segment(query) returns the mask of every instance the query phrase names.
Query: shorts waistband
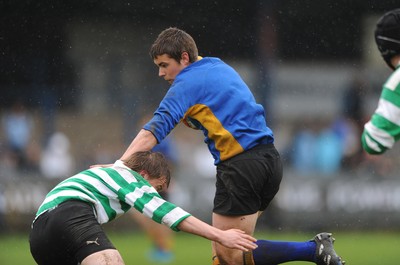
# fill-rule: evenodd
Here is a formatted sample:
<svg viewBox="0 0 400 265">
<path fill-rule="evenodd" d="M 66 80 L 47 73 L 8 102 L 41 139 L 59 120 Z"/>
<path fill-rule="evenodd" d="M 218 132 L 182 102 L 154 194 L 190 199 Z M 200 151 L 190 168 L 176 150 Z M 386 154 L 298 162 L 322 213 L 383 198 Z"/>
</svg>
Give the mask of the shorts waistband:
<svg viewBox="0 0 400 265">
<path fill-rule="evenodd" d="M 44 211 L 35 217 L 35 218 L 32 222 L 31 226 L 32 228 L 34 224 L 36 220 L 37 220 L 43 216 L 48 214 L 54 210 L 62 206 L 72 203 L 81 203 L 89 205 L 91 205 L 87 202 L 82 200 L 78 200 L 72 199 L 74 200 L 67 200 L 60 203 L 51 208 L 48 209 Z"/>
</svg>

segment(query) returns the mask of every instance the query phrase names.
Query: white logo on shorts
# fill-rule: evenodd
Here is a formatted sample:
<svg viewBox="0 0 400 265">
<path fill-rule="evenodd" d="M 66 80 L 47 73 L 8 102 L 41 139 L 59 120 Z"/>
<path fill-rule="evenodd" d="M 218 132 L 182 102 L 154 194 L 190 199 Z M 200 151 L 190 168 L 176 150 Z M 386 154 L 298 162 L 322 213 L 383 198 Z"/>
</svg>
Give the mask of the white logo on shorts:
<svg viewBox="0 0 400 265">
<path fill-rule="evenodd" d="M 86 241 L 86 243 L 87 245 L 92 244 L 101 245 L 97 242 L 98 238 L 98 236 L 94 241 Z"/>
</svg>

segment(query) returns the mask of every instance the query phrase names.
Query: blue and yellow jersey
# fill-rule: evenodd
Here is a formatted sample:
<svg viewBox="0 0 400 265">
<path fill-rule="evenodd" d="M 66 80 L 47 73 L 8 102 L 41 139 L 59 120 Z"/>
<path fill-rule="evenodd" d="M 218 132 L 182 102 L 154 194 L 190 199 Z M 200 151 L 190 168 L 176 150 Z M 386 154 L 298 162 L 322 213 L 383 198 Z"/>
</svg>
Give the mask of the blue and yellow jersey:
<svg viewBox="0 0 400 265">
<path fill-rule="evenodd" d="M 257 145 L 267 143 L 273 143 L 274 139 L 271 129 L 266 126 L 264 108 L 256 102 L 254 96 L 236 71 L 218 58 L 205 57 L 182 70 L 176 77 L 174 82 L 161 102 L 152 119 L 143 128 L 151 131 L 160 143 L 180 121 L 189 127 L 202 130 L 205 137 L 205 142 L 214 158 L 216 165 L 221 162 Z"/>
</svg>

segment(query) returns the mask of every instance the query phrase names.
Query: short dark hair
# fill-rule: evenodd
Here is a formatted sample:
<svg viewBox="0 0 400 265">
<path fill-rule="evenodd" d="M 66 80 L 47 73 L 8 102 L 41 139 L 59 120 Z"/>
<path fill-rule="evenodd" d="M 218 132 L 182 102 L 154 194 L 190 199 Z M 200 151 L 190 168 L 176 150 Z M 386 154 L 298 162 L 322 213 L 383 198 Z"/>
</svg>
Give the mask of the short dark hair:
<svg viewBox="0 0 400 265">
<path fill-rule="evenodd" d="M 140 151 L 132 154 L 128 159 L 123 161 L 126 166 L 137 172 L 144 170 L 148 173 L 151 179 L 156 179 L 165 176 L 166 180 L 167 187 L 169 186 L 171 177 L 170 172 L 169 165 L 167 160 L 163 154 L 159 152 L 145 151 Z"/>
<path fill-rule="evenodd" d="M 166 54 L 175 60 L 179 63 L 183 52 L 188 52 L 190 64 L 198 60 L 198 50 L 195 42 L 193 38 L 189 34 L 182 30 L 175 27 L 171 27 L 162 31 L 152 45 L 150 49 L 150 56 L 153 60 L 161 55 Z"/>
</svg>

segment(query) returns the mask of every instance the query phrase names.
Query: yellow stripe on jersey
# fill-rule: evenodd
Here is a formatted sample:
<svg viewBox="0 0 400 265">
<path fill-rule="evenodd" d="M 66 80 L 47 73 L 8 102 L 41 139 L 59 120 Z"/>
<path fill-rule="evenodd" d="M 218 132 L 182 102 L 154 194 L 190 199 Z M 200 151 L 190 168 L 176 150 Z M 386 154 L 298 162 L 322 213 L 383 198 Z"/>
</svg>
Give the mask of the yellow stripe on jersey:
<svg viewBox="0 0 400 265">
<path fill-rule="evenodd" d="M 243 147 L 239 143 L 228 130 L 226 130 L 218 119 L 210 109 L 206 105 L 200 104 L 196 104 L 189 109 L 185 114 L 184 121 L 189 117 L 196 120 L 207 130 L 209 138 L 215 142 L 215 148 L 220 152 L 220 160 L 223 161 L 240 153 L 244 151 Z"/>
</svg>

